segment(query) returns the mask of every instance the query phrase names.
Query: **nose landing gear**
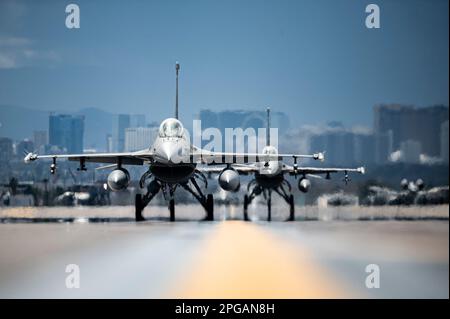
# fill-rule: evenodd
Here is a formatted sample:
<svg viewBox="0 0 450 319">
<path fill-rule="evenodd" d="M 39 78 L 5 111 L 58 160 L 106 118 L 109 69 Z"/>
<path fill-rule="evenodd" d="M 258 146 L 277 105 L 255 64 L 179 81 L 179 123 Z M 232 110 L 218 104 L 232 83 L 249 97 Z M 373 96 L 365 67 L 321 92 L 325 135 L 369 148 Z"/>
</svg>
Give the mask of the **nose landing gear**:
<svg viewBox="0 0 450 319">
<path fill-rule="evenodd" d="M 135 219 L 137 222 L 144 221 L 143 212 L 144 209 L 159 192 L 161 189 L 166 196 L 166 188 L 169 188 L 169 193 L 170 197 L 168 205 L 169 213 L 169 220 L 174 223 L 175 219 L 175 207 L 174 192 L 178 185 L 182 186 L 186 190 L 192 194 L 206 210 L 206 216 L 203 220 L 210 221 L 214 221 L 214 199 L 212 194 L 204 195 L 199 187 L 195 178 L 191 178 L 190 182 L 179 184 L 164 184 L 155 179 L 148 185 L 146 195 L 136 194 L 135 199 Z M 190 184 L 194 185 L 193 189 Z"/>
<path fill-rule="evenodd" d="M 295 221 L 295 207 L 294 196 L 290 193 L 292 189 L 288 181 L 284 180 L 278 187 L 274 188 L 264 188 L 257 184 L 256 180 L 254 180 L 249 183 L 248 189 L 249 191 L 252 186 L 253 188 L 249 195 L 244 195 L 243 212 L 243 217 L 244 221 L 249 221 L 248 207 L 255 197 L 262 193 L 266 200 L 268 213 L 267 217 L 267 221 L 272 221 L 272 191 L 275 191 L 278 195 L 284 199 L 289 206 L 289 216 L 287 221 Z M 288 188 L 289 194 L 285 189 L 283 185 L 286 185 Z"/>
</svg>

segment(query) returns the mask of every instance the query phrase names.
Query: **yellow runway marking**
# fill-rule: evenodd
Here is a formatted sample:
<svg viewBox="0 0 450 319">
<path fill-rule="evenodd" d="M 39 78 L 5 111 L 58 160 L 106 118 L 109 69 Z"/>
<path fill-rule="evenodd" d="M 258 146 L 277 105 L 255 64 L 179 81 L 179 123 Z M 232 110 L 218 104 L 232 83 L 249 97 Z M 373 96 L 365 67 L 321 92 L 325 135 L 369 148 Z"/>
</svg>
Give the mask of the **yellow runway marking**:
<svg viewBox="0 0 450 319">
<path fill-rule="evenodd" d="M 178 282 L 177 288 L 171 291 L 171 297 L 182 298 L 340 298 L 347 297 L 345 290 L 340 284 L 317 264 L 313 262 L 310 254 L 301 245 L 295 246 L 264 229 L 264 226 L 238 221 L 227 221 L 217 226 L 213 233 L 192 266 L 192 270 L 185 278 Z"/>
</svg>

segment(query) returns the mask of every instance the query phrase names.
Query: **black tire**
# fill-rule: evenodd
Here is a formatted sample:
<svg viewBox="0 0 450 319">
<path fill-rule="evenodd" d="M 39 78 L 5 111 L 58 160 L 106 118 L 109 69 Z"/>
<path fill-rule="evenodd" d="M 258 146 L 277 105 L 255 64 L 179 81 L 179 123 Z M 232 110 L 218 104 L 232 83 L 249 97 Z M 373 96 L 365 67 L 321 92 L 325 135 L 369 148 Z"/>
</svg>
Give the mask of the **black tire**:
<svg viewBox="0 0 450 319">
<path fill-rule="evenodd" d="M 171 222 L 174 222 L 175 220 L 175 203 L 174 199 L 171 199 L 169 202 L 170 219 Z"/>
<path fill-rule="evenodd" d="M 270 197 L 267 201 L 268 215 L 267 221 L 270 222 L 272 218 L 271 213 L 271 199 Z"/>
<path fill-rule="evenodd" d="M 289 198 L 290 214 L 288 221 L 295 221 L 295 205 L 294 196 L 291 194 Z"/>
<path fill-rule="evenodd" d="M 144 209 L 142 201 L 142 194 L 136 194 L 135 197 L 135 221 L 138 222 L 143 221 L 145 220 L 142 214 L 143 209 Z"/>
<path fill-rule="evenodd" d="M 205 220 L 209 221 L 213 221 L 214 219 L 214 201 L 213 196 L 212 194 L 208 194 L 206 200 L 206 209 L 207 215 L 205 219 Z"/>
<path fill-rule="evenodd" d="M 245 195 L 244 198 L 243 211 L 243 215 L 244 221 L 249 221 L 248 213 L 248 209 L 249 199 L 248 195 Z"/>
</svg>

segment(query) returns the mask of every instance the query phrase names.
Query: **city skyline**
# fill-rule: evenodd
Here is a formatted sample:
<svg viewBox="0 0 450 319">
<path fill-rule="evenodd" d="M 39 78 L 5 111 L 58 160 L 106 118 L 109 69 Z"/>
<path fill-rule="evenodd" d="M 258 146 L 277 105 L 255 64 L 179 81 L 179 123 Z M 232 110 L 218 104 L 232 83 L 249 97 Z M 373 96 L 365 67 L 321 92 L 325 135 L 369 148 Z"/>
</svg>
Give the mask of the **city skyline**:
<svg viewBox="0 0 450 319">
<path fill-rule="evenodd" d="M 395 104 L 373 106 L 373 127 L 347 127 L 337 121 L 322 125 L 289 126 L 289 117 L 282 112 L 273 112 L 271 126 L 278 129 L 278 140 L 275 144 L 281 152 L 289 151 L 293 152 L 310 153 L 325 151 L 328 164 L 344 165 L 363 163 L 369 166 L 399 162 L 421 164 L 433 164 L 448 163 L 448 106 L 431 106 L 424 108 Z M 84 125 L 85 120 L 96 124 L 95 128 L 98 134 L 98 124 L 106 120 L 82 115 L 56 114 L 50 113 L 48 117 L 48 135 L 46 130 L 34 130 L 32 137 L 9 142 L 4 138 L 2 153 L 12 154 L 13 146 L 19 159 L 24 152 L 34 150 L 42 153 L 55 152 L 92 152 L 105 150 L 109 152 L 138 151 L 149 147 L 158 133 L 158 124 L 147 120 L 144 114 L 113 114 L 103 137 L 101 145 L 94 146 L 86 136 L 85 130 L 94 130 Z M 241 128 L 245 130 L 252 127 L 255 131 L 266 126 L 265 111 L 228 110 L 219 112 L 203 110 L 195 117 L 202 122 L 201 129 L 214 128 L 219 129 L 223 138 L 227 128 Z M 207 138 L 201 140 L 203 144 L 196 146 L 203 147 L 210 142 Z M 237 149 L 237 141 L 230 146 Z"/>
</svg>

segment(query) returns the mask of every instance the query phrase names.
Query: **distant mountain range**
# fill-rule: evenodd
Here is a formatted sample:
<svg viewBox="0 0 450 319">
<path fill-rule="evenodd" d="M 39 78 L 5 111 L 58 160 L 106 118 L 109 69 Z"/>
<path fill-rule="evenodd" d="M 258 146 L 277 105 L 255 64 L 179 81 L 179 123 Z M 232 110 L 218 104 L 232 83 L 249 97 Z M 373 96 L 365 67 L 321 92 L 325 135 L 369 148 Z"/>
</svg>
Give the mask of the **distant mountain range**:
<svg viewBox="0 0 450 319">
<path fill-rule="evenodd" d="M 48 123 L 49 111 L 35 110 L 24 107 L 5 105 L 0 105 L 0 137 L 7 137 L 16 140 L 21 140 L 27 138 L 32 139 L 34 131 L 41 130 L 48 131 Z M 85 148 L 96 148 L 100 150 L 105 149 L 106 145 L 106 135 L 112 133 L 112 126 L 113 114 L 93 107 L 88 107 L 70 114 L 85 115 Z M 62 113 L 66 114 L 70 112 L 61 112 L 55 111 L 55 113 Z"/>
</svg>

